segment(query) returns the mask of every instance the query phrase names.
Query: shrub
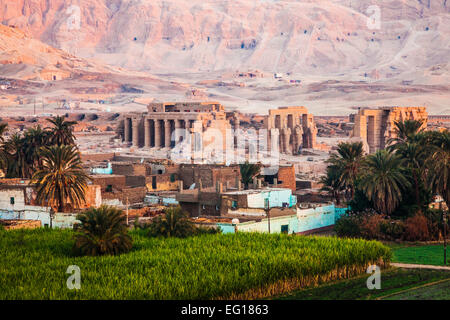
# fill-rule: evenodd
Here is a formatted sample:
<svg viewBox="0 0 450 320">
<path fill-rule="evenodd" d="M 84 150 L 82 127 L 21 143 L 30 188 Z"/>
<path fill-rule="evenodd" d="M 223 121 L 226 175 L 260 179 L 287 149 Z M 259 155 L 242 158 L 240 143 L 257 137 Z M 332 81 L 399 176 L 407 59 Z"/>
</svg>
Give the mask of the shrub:
<svg viewBox="0 0 450 320">
<path fill-rule="evenodd" d="M 113 207 L 105 206 L 98 208 L 90 208 L 76 217 L 81 223 L 74 226 L 74 230 L 78 232 L 75 236 L 76 241 L 74 245 L 74 251 L 78 254 L 93 256 L 109 254 L 114 255 L 127 252 L 132 249 L 132 242 L 131 238 L 128 234 L 126 225 L 125 224 L 126 218 L 122 211 Z"/>
<path fill-rule="evenodd" d="M 429 240 L 429 236 L 428 222 L 425 216 L 421 213 L 417 213 L 416 215 L 410 218 L 405 221 L 405 225 L 404 240 L 411 241 L 424 241 Z"/>
<path fill-rule="evenodd" d="M 430 236 L 430 240 L 439 240 L 443 239 L 443 231 L 444 225 L 443 221 L 442 212 L 441 210 L 427 209 L 424 213 L 428 223 L 428 228 Z M 450 224 L 448 220 L 447 226 L 447 230 L 450 230 Z"/>
<path fill-rule="evenodd" d="M 165 209 L 163 216 L 159 216 L 154 219 L 147 227 L 149 231 L 149 235 L 155 237 L 161 236 L 164 237 L 176 237 L 183 238 L 194 235 L 196 232 L 196 228 L 192 222 L 188 219 L 188 215 L 182 211 L 180 207 L 173 208 L 169 208 Z"/>
<path fill-rule="evenodd" d="M 197 227 L 196 229 L 196 233 L 197 235 L 210 234 L 218 234 L 222 233 L 222 232 L 220 228 L 215 228 L 201 227 Z"/>
<path fill-rule="evenodd" d="M 401 239 L 404 233 L 405 229 L 404 224 L 402 221 L 396 220 L 390 220 L 384 219 L 386 220 L 381 221 L 379 226 L 380 234 L 381 234 L 383 239 L 386 240 L 394 240 Z"/>
<path fill-rule="evenodd" d="M 335 224 L 335 231 L 339 237 L 361 237 L 361 219 L 358 215 L 354 214 L 344 214 Z"/>
<path fill-rule="evenodd" d="M 380 214 L 365 214 L 360 219 L 361 223 L 360 228 L 362 237 L 366 239 L 379 239 L 381 234 L 380 227 L 381 224 L 384 220 Z"/>
</svg>

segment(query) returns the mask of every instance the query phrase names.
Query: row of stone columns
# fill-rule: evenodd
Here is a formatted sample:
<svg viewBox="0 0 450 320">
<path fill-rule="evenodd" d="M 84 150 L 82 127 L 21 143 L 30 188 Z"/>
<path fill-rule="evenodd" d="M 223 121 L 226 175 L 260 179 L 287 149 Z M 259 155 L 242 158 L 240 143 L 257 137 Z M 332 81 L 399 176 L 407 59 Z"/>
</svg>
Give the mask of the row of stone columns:
<svg viewBox="0 0 450 320">
<path fill-rule="evenodd" d="M 174 121 L 174 130 L 181 129 L 182 127 L 182 122 L 184 121 L 186 127 L 186 120 L 172 119 L 166 119 L 162 120 L 156 119 L 144 119 L 144 147 L 148 148 L 151 147 L 151 139 L 153 133 L 154 139 L 154 147 L 158 148 L 163 147 L 169 148 L 171 145 L 172 127 L 171 122 Z M 153 131 L 150 125 L 150 121 L 154 122 L 153 123 Z"/>
</svg>

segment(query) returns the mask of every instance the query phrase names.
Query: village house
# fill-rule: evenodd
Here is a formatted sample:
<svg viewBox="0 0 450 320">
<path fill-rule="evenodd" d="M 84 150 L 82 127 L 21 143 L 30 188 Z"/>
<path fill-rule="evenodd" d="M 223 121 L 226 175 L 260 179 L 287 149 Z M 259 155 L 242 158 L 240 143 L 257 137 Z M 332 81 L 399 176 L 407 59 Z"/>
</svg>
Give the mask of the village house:
<svg viewBox="0 0 450 320">
<path fill-rule="evenodd" d="M 0 219 L 9 220 L 39 220 L 42 226 L 50 226 L 50 215 L 51 211 L 50 207 L 39 205 L 36 201 L 36 186 L 29 183 L 29 180 L 19 179 L 0 179 Z M 66 209 L 69 213 L 56 213 L 52 222 L 53 227 L 70 227 L 75 220 L 76 212 L 74 211 L 91 207 L 97 207 L 101 205 L 101 199 L 100 186 L 89 184 L 86 194 L 86 202 L 78 208 L 70 208 L 70 203 Z"/>
</svg>

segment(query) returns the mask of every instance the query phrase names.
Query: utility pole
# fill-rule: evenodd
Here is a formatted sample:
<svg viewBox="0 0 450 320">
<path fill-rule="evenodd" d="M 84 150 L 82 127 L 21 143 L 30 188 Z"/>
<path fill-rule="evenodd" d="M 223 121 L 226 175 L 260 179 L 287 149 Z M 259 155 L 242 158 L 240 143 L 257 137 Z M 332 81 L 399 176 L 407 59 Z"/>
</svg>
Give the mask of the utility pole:
<svg viewBox="0 0 450 320">
<path fill-rule="evenodd" d="M 129 224 L 129 211 L 128 207 L 129 205 L 128 196 L 126 199 L 126 223 L 128 227 Z"/>
<path fill-rule="evenodd" d="M 448 264 L 447 263 L 447 228 L 447 210 L 443 211 L 444 233 L 444 265 Z"/>
<path fill-rule="evenodd" d="M 265 199 L 266 208 L 266 212 L 268 219 L 268 231 L 269 235 L 271 233 L 270 224 L 270 206 L 269 199 Z"/>
<path fill-rule="evenodd" d="M 447 211 L 442 209 L 442 200 L 439 204 L 440 210 L 442 210 L 443 220 L 443 224 L 444 248 L 444 265 L 448 264 L 447 263 L 447 240 L 446 242 L 447 236 Z"/>
</svg>

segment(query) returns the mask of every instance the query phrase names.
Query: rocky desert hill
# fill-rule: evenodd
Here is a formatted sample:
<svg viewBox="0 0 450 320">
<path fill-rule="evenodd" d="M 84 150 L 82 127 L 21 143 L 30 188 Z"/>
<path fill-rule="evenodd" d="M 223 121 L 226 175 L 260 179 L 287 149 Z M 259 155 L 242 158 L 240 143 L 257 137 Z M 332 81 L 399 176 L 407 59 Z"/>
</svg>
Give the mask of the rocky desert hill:
<svg viewBox="0 0 450 320">
<path fill-rule="evenodd" d="M 310 100 L 313 110 L 324 104 L 330 106 L 336 111 L 359 105 L 406 103 L 425 104 L 443 113 L 442 101 L 448 101 L 450 41 L 450 3 L 445 0 L 386 0 L 382 1 L 360 0 L 189 0 L 0 0 L 0 23 L 17 26 L 43 42 L 84 58 L 96 58 L 108 64 L 162 75 L 173 81 L 187 82 L 197 88 L 207 90 L 205 96 L 237 106 L 256 105 L 267 108 L 271 105 L 299 103 L 308 105 Z M 231 72 L 243 72 L 256 69 L 268 74 L 278 73 L 289 74 L 290 79 L 302 79 L 302 87 L 291 89 L 288 84 L 265 82 L 223 83 Z M 205 86 L 200 80 L 218 80 L 221 85 Z M 376 17 L 379 8 L 380 26 L 368 17 Z M 405 102 L 401 95 L 409 92 Z"/>
<path fill-rule="evenodd" d="M 93 102 L 117 100 L 119 104 L 127 104 L 136 107 L 133 103 L 136 98 L 137 105 L 144 107 L 145 103 L 139 101 L 146 92 L 155 92 L 165 90 L 169 95 L 173 89 L 175 95 L 184 93 L 186 88 L 175 82 L 169 82 L 139 71 L 131 71 L 114 66 L 110 66 L 96 60 L 80 58 L 62 50 L 54 48 L 34 38 L 19 28 L 0 25 L 0 106 L 25 106 L 31 103 L 34 110 L 37 102 L 47 105 L 54 103 L 56 107 L 60 107 L 64 101 L 75 101 L 78 107 L 81 102 L 93 101 Z M 17 108 L 2 109 L 0 115 L 17 112 Z M 23 110 L 22 115 L 28 114 L 27 110 Z"/>
<path fill-rule="evenodd" d="M 54 48 L 38 40 L 34 39 L 18 28 L 0 25 L 0 75 L 3 77 L 10 77 L 23 80 L 60 80 L 71 77 L 75 74 L 80 74 L 91 72 L 105 73 L 118 71 L 118 68 L 101 65 L 94 62 L 79 58 L 62 50 Z"/>
<path fill-rule="evenodd" d="M 86 56 L 102 56 L 110 63 L 133 69 L 160 72 L 198 71 L 251 68 L 277 72 L 311 72 L 318 75 L 348 72 L 355 70 L 370 72 L 375 69 L 382 74 L 388 73 L 394 75 L 407 71 L 408 67 L 425 68 L 447 61 L 449 52 L 450 31 L 450 4 L 445 0 L 394 0 L 373 2 L 369 0 L 304 0 L 298 1 L 256 0 L 137 0 L 0 0 L 0 21 L 5 24 L 15 25 L 27 31 L 47 44 Z M 374 23 L 369 29 L 367 21 L 372 12 L 366 10 L 375 3 L 379 6 L 381 22 L 379 30 Z"/>
</svg>

